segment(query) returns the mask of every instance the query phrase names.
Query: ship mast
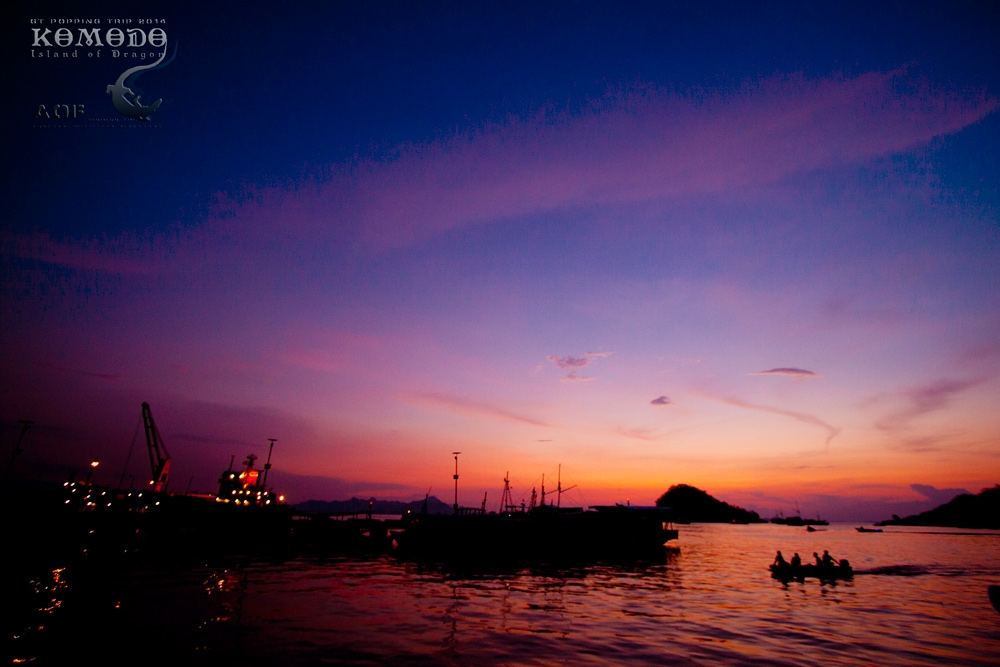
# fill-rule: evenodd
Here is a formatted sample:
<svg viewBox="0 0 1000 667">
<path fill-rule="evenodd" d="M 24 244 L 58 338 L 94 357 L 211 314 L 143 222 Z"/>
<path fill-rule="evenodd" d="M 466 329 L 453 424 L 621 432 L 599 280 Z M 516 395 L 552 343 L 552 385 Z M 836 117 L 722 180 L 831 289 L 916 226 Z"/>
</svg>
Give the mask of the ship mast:
<svg viewBox="0 0 1000 667">
<path fill-rule="evenodd" d="M 561 496 L 563 492 L 571 490 L 577 486 L 575 484 L 565 488 L 565 490 L 561 485 L 561 463 L 558 467 L 557 488 L 557 508 L 561 506 Z"/>
<path fill-rule="evenodd" d="M 504 477 L 504 487 L 500 507 L 500 512 L 511 511 L 513 504 L 512 495 L 509 482 L 509 470 Z"/>
</svg>

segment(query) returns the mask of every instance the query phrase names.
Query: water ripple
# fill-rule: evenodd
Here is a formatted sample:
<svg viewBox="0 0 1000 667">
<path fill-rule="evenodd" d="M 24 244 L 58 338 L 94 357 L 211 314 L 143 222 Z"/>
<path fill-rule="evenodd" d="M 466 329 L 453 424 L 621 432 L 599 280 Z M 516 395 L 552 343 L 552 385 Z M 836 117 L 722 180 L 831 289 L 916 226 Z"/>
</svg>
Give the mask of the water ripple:
<svg viewBox="0 0 1000 667">
<path fill-rule="evenodd" d="M 986 598 L 986 585 L 1000 582 L 1000 535 L 892 533 L 890 539 L 860 534 L 847 525 L 812 534 L 777 526 L 689 526 L 682 531 L 680 547 L 653 561 L 518 565 L 475 569 L 399 562 L 390 557 L 299 559 L 278 563 L 242 561 L 204 565 L 191 571 L 140 570 L 105 573 L 89 583 L 82 572 L 61 574 L 57 606 L 48 585 L 25 597 L 46 620 L 46 643 L 34 635 L 18 655 L 45 658 L 45 646 L 69 645 L 81 635 L 74 626 L 89 628 L 110 648 L 151 626 L 163 629 L 167 654 L 194 665 L 236 661 L 246 665 L 425 665 L 510 664 L 515 665 L 694 664 L 855 665 L 860 664 L 955 665 L 1000 665 L 1000 619 Z M 778 582 L 765 569 L 776 549 L 806 555 L 826 549 L 857 564 L 859 576 L 848 582 Z M 131 612 L 111 614 L 112 602 Z"/>
</svg>

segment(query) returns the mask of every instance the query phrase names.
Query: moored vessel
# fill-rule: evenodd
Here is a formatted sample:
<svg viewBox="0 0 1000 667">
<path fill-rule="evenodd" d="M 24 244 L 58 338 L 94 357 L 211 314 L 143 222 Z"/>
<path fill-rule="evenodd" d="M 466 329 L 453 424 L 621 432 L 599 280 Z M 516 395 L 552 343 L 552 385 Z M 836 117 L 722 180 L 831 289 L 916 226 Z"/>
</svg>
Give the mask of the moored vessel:
<svg viewBox="0 0 1000 667">
<path fill-rule="evenodd" d="M 452 514 L 412 513 L 404 517 L 401 531 L 395 536 L 398 553 L 406 557 L 486 561 L 610 557 L 650 554 L 662 549 L 669 540 L 677 539 L 678 531 L 673 527 L 671 510 L 660 507 L 634 507 L 622 504 L 571 508 L 561 506 L 562 484 L 558 482 L 556 502 L 546 504 L 543 480 L 541 503 L 537 504 L 534 489 L 530 505 L 511 503 L 509 478 L 505 476 L 503 497 L 499 512 L 486 512 L 485 503 L 479 508 L 460 508 L 456 498 Z"/>
</svg>

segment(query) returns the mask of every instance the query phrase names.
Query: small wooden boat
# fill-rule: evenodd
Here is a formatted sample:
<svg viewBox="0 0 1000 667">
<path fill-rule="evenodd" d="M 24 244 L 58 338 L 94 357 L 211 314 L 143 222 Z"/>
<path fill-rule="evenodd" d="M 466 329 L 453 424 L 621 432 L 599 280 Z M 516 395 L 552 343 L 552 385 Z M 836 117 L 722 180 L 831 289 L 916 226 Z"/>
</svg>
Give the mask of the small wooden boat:
<svg viewBox="0 0 1000 667">
<path fill-rule="evenodd" d="M 880 533 L 885 532 L 880 528 L 869 528 L 862 526 L 858 526 L 860 527 L 856 527 L 856 531 L 862 533 Z"/>
<path fill-rule="evenodd" d="M 806 564 L 795 567 L 787 563 L 782 565 L 773 564 L 769 567 L 772 577 L 783 581 L 802 580 L 808 577 L 817 578 L 822 581 L 845 580 L 853 578 L 853 569 L 847 559 L 841 559 L 836 566 L 818 566 L 814 564 Z"/>
<path fill-rule="evenodd" d="M 991 602 L 994 608 L 1000 613 L 1000 585 L 989 585 L 988 588 L 988 595 Z"/>
</svg>

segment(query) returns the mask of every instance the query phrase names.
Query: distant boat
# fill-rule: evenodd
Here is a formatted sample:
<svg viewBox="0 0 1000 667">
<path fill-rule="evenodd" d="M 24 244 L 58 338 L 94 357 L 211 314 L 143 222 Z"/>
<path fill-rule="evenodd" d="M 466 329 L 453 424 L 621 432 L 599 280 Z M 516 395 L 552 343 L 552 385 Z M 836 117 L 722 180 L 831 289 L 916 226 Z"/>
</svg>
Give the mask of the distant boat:
<svg viewBox="0 0 1000 667">
<path fill-rule="evenodd" d="M 807 525 L 806 528 L 807 532 L 816 532 L 826 530 L 824 529 L 818 529 L 814 527 L 811 525 Z"/>
<path fill-rule="evenodd" d="M 994 608 L 1000 613 L 1000 585 L 989 585 L 988 588 L 988 595 L 991 602 Z"/>
<path fill-rule="evenodd" d="M 869 528 L 861 526 L 856 527 L 856 531 L 862 533 L 880 533 L 885 532 L 880 528 Z"/>
</svg>

